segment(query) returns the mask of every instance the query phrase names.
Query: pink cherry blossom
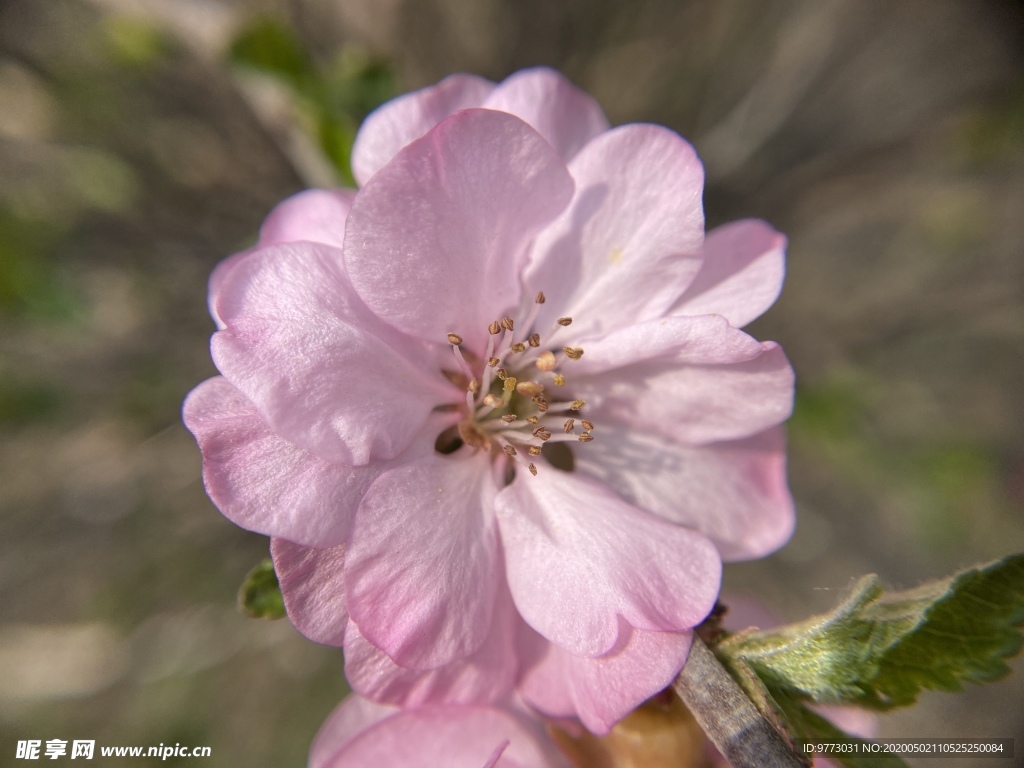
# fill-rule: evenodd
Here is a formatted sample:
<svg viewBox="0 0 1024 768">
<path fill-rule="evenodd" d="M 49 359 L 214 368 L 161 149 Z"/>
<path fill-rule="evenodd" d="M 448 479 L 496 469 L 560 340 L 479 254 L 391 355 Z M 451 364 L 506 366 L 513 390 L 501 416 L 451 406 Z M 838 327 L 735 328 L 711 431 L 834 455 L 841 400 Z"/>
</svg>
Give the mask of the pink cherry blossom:
<svg viewBox="0 0 1024 768">
<path fill-rule="evenodd" d="M 673 132 L 650 124 L 609 128 L 596 103 L 550 69 L 521 71 L 499 85 L 461 75 L 389 103 L 367 118 L 352 154 L 359 192 L 312 190 L 284 202 L 267 218 L 257 247 L 226 260 L 211 277 L 212 353 L 221 375 L 198 386 L 185 403 L 185 420 L 202 447 L 206 489 L 225 516 L 244 527 L 270 536 L 289 616 L 307 637 L 346 648 L 346 671 L 356 691 L 389 704 L 494 702 L 517 684 L 528 703 L 553 716 L 575 716 L 599 733 L 670 682 L 685 661 L 692 628 L 706 616 L 718 592 L 721 561 L 760 557 L 786 542 L 793 525 L 780 424 L 791 411 L 793 373 L 781 350 L 737 329 L 770 307 L 782 285 L 784 239 L 764 223 L 744 220 L 703 236 L 702 168 L 692 148 Z"/>
<path fill-rule="evenodd" d="M 454 768 L 569 768 L 568 763 L 545 731 L 543 723 L 530 715 L 524 708 L 511 702 L 487 706 L 459 705 L 432 705 L 404 710 L 374 703 L 352 693 L 332 712 L 319 731 L 310 750 L 309 768 L 364 768 L 369 765 L 384 768 L 420 768 L 426 764 Z"/>
</svg>

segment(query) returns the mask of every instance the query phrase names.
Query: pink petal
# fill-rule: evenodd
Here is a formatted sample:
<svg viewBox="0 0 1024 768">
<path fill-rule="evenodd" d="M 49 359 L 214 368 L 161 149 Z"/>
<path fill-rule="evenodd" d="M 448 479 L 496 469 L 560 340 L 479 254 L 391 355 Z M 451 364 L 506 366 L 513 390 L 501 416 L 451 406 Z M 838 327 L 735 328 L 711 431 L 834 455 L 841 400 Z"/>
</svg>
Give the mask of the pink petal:
<svg viewBox="0 0 1024 768">
<path fill-rule="evenodd" d="M 314 642 L 337 647 L 343 644 L 348 618 L 343 577 L 345 545 L 325 549 L 305 547 L 280 538 L 272 538 L 271 553 L 289 619 L 299 632 Z"/>
<path fill-rule="evenodd" d="M 721 365 L 747 361 L 755 358 L 763 352 L 762 344 L 742 331 L 734 328 L 722 316 L 707 315 L 692 317 L 666 317 L 625 326 L 597 339 L 584 342 L 585 354 L 580 360 L 568 362 L 563 370 L 575 380 L 576 376 L 590 376 L 618 369 L 628 369 L 636 364 L 651 361 L 668 361 L 688 365 Z"/>
<path fill-rule="evenodd" d="M 609 128 L 608 122 L 597 102 L 555 70 L 545 67 L 520 70 L 493 89 L 481 105 L 485 108 L 504 111 L 515 115 L 533 127 L 554 147 L 564 161 L 568 161 L 588 142 Z"/>
<path fill-rule="evenodd" d="M 355 624 L 350 621 L 345 638 L 345 673 L 352 689 L 372 700 L 411 708 L 426 703 L 490 703 L 503 699 L 511 692 L 518 668 L 515 646 L 516 626 L 521 622 L 508 594 L 495 609 L 491 629 L 486 639 L 479 649 L 465 658 L 431 670 L 414 670 L 398 666 L 387 655 L 365 639 Z"/>
<path fill-rule="evenodd" d="M 215 334 L 211 344 L 214 360 L 223 375 L 253 401 L 274 432 L 324 459 L 354 465 L 366 464 L 371 458 L 392 459 L 407 446 L 437 402 L 451 398 L 451 386 L 428 366 L 423 346 L 398 334 L 375 318 L 354 293 L 340 264 L 340 251 L 322 244 L 296 243 L 268 247 L 246 257 L 230 270 L 221 286 L 216 309 L 227 328 Z"/>
<path fill-rule="evenodd" d="M 783 422 L 792 413 L 793 371 L 780 347 L 767 341 L 757 357 L 727 365 L 682 365 L 670 357 L 652 359 L 594 376 L 571 380 L 574 395 L 587 401 L 587 418 L 599 426 L 605 422 L 615 422 L 632 429 L 654 432 L 668 439 L 684 443 L 697 444 L 747 437 Z M 594 432 L 595 440 L 600 439 L 600 430 Z"/>
<path fill-rule="evenodd" d="M 252 403 L 222 377 L 215 377 L 204 382 L 193 390 L 185 401 L 183 414 L 186 425 L 195 436 L 203 453 L 203 479 L 209 496 L 228 519 L 246 529 L 317 546 L 333 546 L 347 537 L 356 508 L 366 490 L 383 469 L 373 465 L 356 468 L 323 461 L 273 433 L 265 423 Z"/>
<path fill-rule="evenodd" d="M 366 494 L 357 514 L 346 561 L 346 580 L 349 612 L 363 636 L 402 666 L 429 670 L 465 658 L 479 649 L 491 629 L 492 611 L 499 584 L 498 547 L 492 509 L 495 491 L 487 456 L 464 450 L 450 457 L 430 456 L 382 475 Z"/>
<path fill-rule="evenodd" d="M 386 103 L 370 114 L 363 123 L 354 142 L 351 161 L 354 176 L 360 185 L 365 185 L 374 174 L 391 160 L 403 147 L 427 133 L 436 125 L 459 110 L 481 105 L 495 84 L 474 75 L 456 74 L 446 78 L 436 85 L 401 96 Z"/>
<path fill-rule="evenodd" d="M 720 585 L 721 563 L 713 545 L 701 535 L 665 521 L 629 505 L 601 485 L 576 473 L 565 473 L 544 464 L 535 478 L 523 472 L 497 496 L 497 506 L 511 592 L 521 615 L 540 634 L 575 655 L 601 656 L 616 646 L 620 631 L 619 616 L 639 630 L 682 631 L 697 625 L 712 608 Z"/>
<path fill-rule="evenodd" d="M 607 734 L 615 724 L 646 700 L 669 686 L 682 668 L 688 655 L 692 637 L 692 632 L 673 633 L 632 630 L 627 626 L 625 630 L 626 642 L 607 655 L 595 658 L 573 655 L 531 631 L 532 638 L 523 641 L 529 644 L 535 660 L 522 677 L 518 689 L 526 702 L 548 716 L 557 717 L 578 717 L 587 729 L 598 735 Z"/>
<path fill-rule="evenodd" d="M 575 198 L 559 219 L 537 238 L 525 280 L 531 292 L 544 291 L 548 300 L 537 319 L 541 335 L 561 316 L 573 317 L 572 338 L 601 335 L 623 326 L 662 316 L 689 284 L 700 268 L 704 221 L 701 200 L 704 171 L 691 146 L 670 130 L 651 125 L 627 125 L 601 134 L 580 151 L 568 166 L 577 184 Z"/>
<path fill-rule="evenodd" d="M 536 233 L 565 207 L 572 195 L 572 179 L 550 145 L 523 122 L 507 114 L 486 110 L 465 110 L 444 121 L 424 137 L 410 144 L 372 178 L 356 197 L 346 228 L 345 263 L 357 292 L 377 315 L 408 334 L 444 344 L 449 332 L 460 334 L 469 346 L 482 352 L 488 324 L 519 303 L 519 276 L 525 247 Z"/>
<path fill-rule="evenodd" d="M 323 243 L 342 247 L 345 221 L 355 192 L 346 189 L 325 190 L 313 189 L 296 194 L 278 204 L 270 213 L 261 228 L 258 246 L 238 253 L 221 261 L 211 274 L 208 285 L 208 302 L 209 310 L 219 330 L 225 327 L 216 310 L 221 288 L 227 275 L 242 259 L 260 248 L 283 242 L 310 241 Z"/>
<path fill-rule="evenodd" d="M 524 724 L 510 712 L 495 708 L 448 705 L 439 705 L 401 711 L 373 725 L 350 740 L 325 761 L 312 763 L 310 768 L 366 768 L 371 765 L 392 768 L 422 768 L 426 766 L 443 766 L 447 768 L 485 768 L 490 765 L 505 768 L 554 768 L 563 764 L 554 754 L 550 744 L 544 744 L 535 731 Z M 324 728 L 333 728 L 329 720 Z"/>
<path fill-rule="evenodd" d="M 282 243 L 304 241 L 316 242 L 341 247 L 344 239 L 345 222 L 355 194 L 355 190 L 341 189 L 310 189 L 289 197 L 274 208 L 265 220 L 260 230 L 259 247 Z"/>
<path fill-rule="evenodd" d="M 317 733 L 311 747 L 308 764 L 308 768 L 328 768 L 336 754 L 351 740 L 375 724 L 397 713 L 397 708 L 377 704 L 357 695 L 353 694 L 346 697 L 330 714 Z"/>
<path fill-rule="evenodd" d="M 575 452 L 576 469 L 600 480 L 632 504 L 702 533 L 712 540 L 726 562 L 765 556 L 782 546 L 791 536 L 795 521 L 793 502 L 786 483 L 786 455 L 782 428 L 776 427 L 747 439 L 696 446 L 686 446 L 648 430 L 602 420 L 594 431 L 595 440 Z"/>
<path fill-rule="evenodd" d="M 786 238 L 761 220 L 742 220 L 723 225 L 708 233 L 704 245 L 704 262 L 701 270 L 690 286 L 670 310 L 671 314 L 690 315 L 719 314 L 727 318 L 734 327 L 742 327 L 758 317 L 772 305 L 781 291 L 785 272 L 785 254 Z"/>
<path fill-rule="evenodd" d="M 221 288 L 227 276 L 233 268 L 245 258 L 256 251 L 256 248 L 250 248 L 234 254 L 220 261 L 213 270 L 208 280 L 207 304 L 209 312 L 218 330 L 223 330 L 226 326 L 216 310 Z"/>
</svg>

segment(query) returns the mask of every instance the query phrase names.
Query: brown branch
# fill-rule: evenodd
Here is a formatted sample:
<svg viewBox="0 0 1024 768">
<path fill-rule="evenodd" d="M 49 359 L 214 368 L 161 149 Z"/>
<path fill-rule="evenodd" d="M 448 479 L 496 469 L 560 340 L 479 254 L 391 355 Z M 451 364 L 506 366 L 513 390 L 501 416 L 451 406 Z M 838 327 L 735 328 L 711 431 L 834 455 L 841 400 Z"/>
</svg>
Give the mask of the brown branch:
<svg viewBox="0 0 1024 768">
<path fill-rule="evenodd" d="M 702 640 L 695 635 L 688 660 L 672 687 L 689 709 L 704 731 L 733 768 L 805 768 L 809 764 L 794 752 L 783 737 L 759 711 Z"/>
</svg>

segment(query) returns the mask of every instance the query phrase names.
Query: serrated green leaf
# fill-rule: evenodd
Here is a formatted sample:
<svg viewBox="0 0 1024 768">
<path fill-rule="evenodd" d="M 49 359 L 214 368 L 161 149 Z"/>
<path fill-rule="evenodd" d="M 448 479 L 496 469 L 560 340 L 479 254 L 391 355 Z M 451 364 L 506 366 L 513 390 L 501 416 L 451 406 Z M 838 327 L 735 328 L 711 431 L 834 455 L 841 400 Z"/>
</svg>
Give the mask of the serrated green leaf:
<svg viewBox="0 0 1024 768">
<path fill-rule="evenodd" d="M 773 697 L 885 709 L 912 704 L 922 690 L 959 690 L 965 682 L 981 683 L 992 681 L 1009 671 L 1004 659 L 1020 650 L 1022 642 L 1020 627 L 1024 622 L 1024 553 L 907 591 L 884 594 L 875 576 L 862 577 L 846 600 L 831 613 L 775 630 L 741 632 L 722 641 L 716 651 L 731 669 L 744 664 L 762 680 Z"/>
<path fill-rule="evenodd" d="M 783 697 L 778 703 L 792 730 L 796 732 L 803 741 L 812 743 L 851 744 L 863 744 L 863 740 L 845 733 L 822 715 L 808 708 L 801 702 Z M 873 753 L 869 755 L 865 754 L 844 753 L 838 751 L 822 755 L 832 761 L 848 768 L 907 768 L 906 764 L 900 757 Z"/>
<path fill-rule="evenodd" d="M 891 706 L 905 706 L 913 703 L 922 689 L 960 691 L 965 683 L 985 683 L 998 679 L 1010 671 L 1004 660 L 1020 651 L 1023 641 L 1019 628 L 1024 622 L 1024 554 L 1012 556 L 985 568 L 968 570 L 939 585 L 947 587 L 940 594 L 916 596 L 919 603 L 925 603 L 921 621 L 885 654 L 873 683 L 879 694 Z"/>
<path fill-rule="evenodd" d="M 238 593 L 238 600 L 240 608 L 250 617 L 257 618 L 279 619 L 285 617 L 285 608 L 277 576 L 271 560 L 267 558 L 249 572 Z"/>
</svg>

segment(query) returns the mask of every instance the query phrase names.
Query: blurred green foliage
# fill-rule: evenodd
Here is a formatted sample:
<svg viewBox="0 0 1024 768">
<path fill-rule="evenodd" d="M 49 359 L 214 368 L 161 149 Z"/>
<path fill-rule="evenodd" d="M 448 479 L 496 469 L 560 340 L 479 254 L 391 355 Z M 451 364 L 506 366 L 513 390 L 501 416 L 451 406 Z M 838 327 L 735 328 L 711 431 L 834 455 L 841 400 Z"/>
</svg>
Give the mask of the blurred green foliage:
<svg viewBox="0 0 1024 768">
<path fill-rule="evenodd" d="M 156 63 L 169 49 L 170 41 L 160 29 L 136 17 L 115 14 L 104 18 L 100 24 L 104 51 L 111 60 L 128 68 L 147 69 Z"/>
<path fill-rule="evenodd" d="M 933 427 L 932 439 L 904 441 L 890 434 L 887 427 L 886 385 L 871 378 L 865 371 L 845 370 L 819 383 L 800 382 L 793 416 L 788 425 L 793 450 L 825 462 L 836 479 L 848 487 L 863 489 L 867 497 L 885 497 L 904 511 L 912 540 L 923 549 L 935 553 L 954 553 L 972 533 L 972 529 L 1010 504 L 1001 485 L 998 459 L 994 448 L 953 430 Z"/>
<path fill-rule="evenodd" d="M 260 618 L 279 619 L 285 617 L 285 609 L 279 584 L 272 561 L 268 558 L 264 560 L 248 574 L 239 592 L 239 605 L 245 613 L 254 618 Z"/>
<path fill-rule="evenodd" d="M 74 314 L 75 304 L 70 293 L 62 283 L 50 257 L 51 252 L 66 233 L 59 223 L 17 214 L 0 206 L 0 311 L 6 314 L 24 316 L 36 320 L 67 319 Z"/>
<path fill-rule="evenodd" d="M 234 40 L 229 53 L 232 63 L 273 77 L 288 86 L 295 95 L 303 116 L 308 120 L 321 149 L 345 185 L 354 186 L 349 157 L 358 127 L 367 114 L 396 93 L 395 76 L 390 63 L 355 46 L 347 46 L 324 65 L 314 60 L 292 29 L 273 16 L 261 16 L 252 21 Z"/>
</svg>

